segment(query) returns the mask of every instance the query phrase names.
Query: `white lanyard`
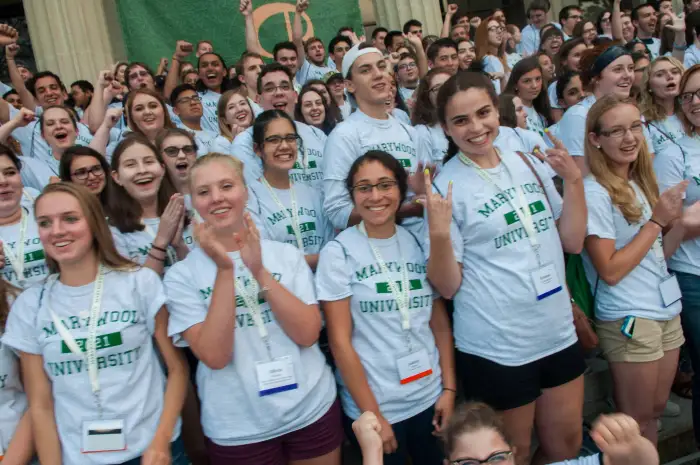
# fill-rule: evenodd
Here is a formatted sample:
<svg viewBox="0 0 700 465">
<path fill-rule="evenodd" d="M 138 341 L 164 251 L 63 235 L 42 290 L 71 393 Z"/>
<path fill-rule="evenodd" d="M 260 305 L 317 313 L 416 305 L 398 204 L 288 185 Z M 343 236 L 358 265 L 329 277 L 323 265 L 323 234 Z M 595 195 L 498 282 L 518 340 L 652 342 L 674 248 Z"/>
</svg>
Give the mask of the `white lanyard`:
<svg viewBox="0 0 700 465">
<path fill-rule="evenodd" d="M 652 246 L 652 250 L 661 270 L 662 277 L 664 277 L 668 274 L 666 261 L 663 249 L 663 241 L 662 234 L 660 232 Z M 635 182 L 630 182 L 636 195 L 639 198 L 642 205 L 644 220 L 648 221 L 652 215 L 651 207 L 647 198 Z"/>
<path fill-rule="evenodd" d="M 406 263 L 401 255 L 402 276 L 401 283 L 401 290 L 393 279 L 384 260 L 379 251 L 374 245 L 368 235 L 363 221 L 358 226 L 359 231 L 366 237 L 375 259 L 381 269 L 381 273 L 388 278 L 388 285 L 393 297 L 397 304 L 401 317 L 402 329 L 409 332 L 411 328 L 409 309 L 410 295 L 410 285 Z M 397 244 L 399 244 L 399 254 L 401 254 L 397 230 Z"/>
<path fill-rule="evenodd" d="M 98 408 L 100 419 L 102 416 L 102 408 L 99 395 L 100 389 L 96 357 L 97 329 L 98 316 L 100 311 L 103 292 L 104 278 L 105 268 L 101 263 L 98 268 L 97 276 L 95 281 L 92 300 L 89 317 L 88 332 L 84 354 L 74 337 L 63 324 L 59 318 L 51 308 L 50 303 L 50 292 L 55 282 L 58 275 L 52 275 L 47 291 L 47 305 L 56 330 L 72 353 L 85 358 L 88 366 L 88 373 L 91 384 L 91 388 Z"/>
<path fill-rule="evenodd" d="M 169 245 L 166 245 L 166 254 L 169 259 L 171 264 L 175 264 L 178 260 L 176 254 Z M 153 230 L 150 225 L 144 223 L 144 231 L 151 237 L 151 241 L 154 241 L 156 237 L 156 233 Z"/>
<path fill-rule="evenodd" d="M 5 238 L 0 237 L 3 242 L 3 249 L 5 254 L 8 258 L 12 267 L 17 275 L 18 282 L 24 281 L 24 265 L 25 257 L 24 255 L 25 239 L 28 221 L 28 216 L 25 212 L 24 208 L 20 207 L 21 213 L 19 237 L 18 241 L 16 243 L 17 247 L 16 248 L 17 253 L 15 255 L 8 242 Z"/>
<path fill-rule="evenodd" d="M 509 196 L 492 178 L 487 171 L 484 170 L 461 152 L 459 152 L 458 157 L 464 164 L 476 170 L 477 174 L 485 181 L 490 183 L 502 193 L 521 220 L 521 223 L 527 234 L 528 238 L 535 253 L 539 266 L 542 265 L 539 252 L 540 245 L 538 243 L 534 226 L 532 214 L 521 188 L 518 186 L 512 185 L 517 194 L 517 200 Z M 514 180 L 507 165 L 502 157 L 499 157 L 502 164 L 512 184 Z"/>
<path fill-rule="evenodd" d="M 290 180 L 291 211 L 292 228 L 297 242 L 298 248 L 300 251 L 304 252 L 303 242 L 301 234 L 301 230 L 293 182 Z M 278 197 L 264 176 L 260 178 L 262 182 L 268 189 L 274 202 L 278 205 L 285 217 L 287 216 L 286 212 L 287 210 Z"/>
<path fill-rule="evenodd" d="M 263 340 L 271 360 L 272 358 L 271 350 L 269 340 L 269 334 L 262 318 L 261 307 L 258 299 L 259 285 L 257 281 L 251 276 L 250 281 L 250 292 L 244 283 L 241 278 L 235 278 L 235 285 L 236 293 L 240 295 L 251 314 L 255 325 L 258 331 L 260 338 Z"/>
</svg>

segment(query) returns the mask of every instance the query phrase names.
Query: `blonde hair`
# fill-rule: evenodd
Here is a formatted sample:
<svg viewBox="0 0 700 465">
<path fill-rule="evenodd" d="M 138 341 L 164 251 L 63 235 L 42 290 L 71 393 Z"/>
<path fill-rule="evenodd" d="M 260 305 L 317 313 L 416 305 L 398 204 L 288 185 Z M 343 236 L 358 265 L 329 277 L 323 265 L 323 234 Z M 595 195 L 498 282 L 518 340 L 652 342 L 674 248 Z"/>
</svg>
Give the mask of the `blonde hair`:
<svg viewBox="0 0 700 465">
<path fill-rule="evenodd" d="M 642 218 L 642 207 L 631 184 L 626 180 L 618 176 L 611 168 L 612 163 L 606 154 L 592 143 L 588 137 L 590 133 L 600 134 L 600 120 L 602 116 L 619 105 L 627 105 L 635 107 L 635 103 L 632 99 L 624 98 L 611 94 L 600 99 L 590 108 L 586 122 L 586 136 L 584 148 L 584 155 L 588 162 L 591 172 L 599 183 L 607 190 L 611 198 L 613 205 L 618 207 L 626 220 L 631 223 L 638 223 Z M 642 144 L 636 160 L 630 164 L 629 180 L 637 183 L 652 209 L 658 200 L 659 192 L 658 186 L 653 169 L 652 160 L 645 139 L 642 137 Z"/>
<path fill-rule="evenodd" d="M 651 63 L 644 71 L 642 79 L 639 100 L 639 106 L 641 113 L 648 122 L 661 121 L 667 117 L 666 111 L 660 103 L 656 102 L 655 97 L 652 93 L 650 87 L 649 82 L 656 65 L 664 62 L 668 62 L 674 67 L 680 70 L 682 75 L 685 70 L 683 64 L 675 58 L 667 56 L 660 56 L 651 62 Z M 674 99 L 674 113 L 678 113 L 680 110 L 678 99 Z"/>
<path fill-rule="evenodd" d="M 218 125 L 221 135 L 231 142 L 233 141 L 234 136 L 229 125 L 226 121 L 226 108 L 230 100 L 234 95 L 238 95 L 242 96 L 250 108 L 252 119 L 255 120 L 255 115 L 253 110 L 247 97 L 247 94 L 244 86 L 241 86 L 236 89 L 226 91 L 220 98 L 217 105 Z"/>
<path fill-rule="evenodd" d="M 93 237 L 93 248 L 97 255 L 99 262 L 112 269 L 123 271 L 130 271 L 138 268 L 138 265 L 120 255 L 114 244 L 113 237 L 106 220 L 104 211 L 97 197 L 81 185 L 69 182 L 58 182 L 46 186 L 43 191 L 36 199 L 34 205 L 35 212 L 41 200 L 52 193 L 64 193 L 72 196 L 77 200 L 84 215 Z M 60 272 L 60 268 L 57 262 L 47 254 L 46 263 L 52 273 Z"/>
<path fill-rule="evenodd" d="M 242 161 L 233 156 L 217 152 L 210 152 L 203 156 L 197 158 L 190 170 L 189 177 L 189 183 L 191 191 L 194 191 L 192 183 L 194 178 L 194 174 L 196 170 L 214 162 L 222 162 L 232 168 L 240 178 L 245 188 L 246 187 L 246 183 L 243 172 L 244 165 Z"/>
</svg>

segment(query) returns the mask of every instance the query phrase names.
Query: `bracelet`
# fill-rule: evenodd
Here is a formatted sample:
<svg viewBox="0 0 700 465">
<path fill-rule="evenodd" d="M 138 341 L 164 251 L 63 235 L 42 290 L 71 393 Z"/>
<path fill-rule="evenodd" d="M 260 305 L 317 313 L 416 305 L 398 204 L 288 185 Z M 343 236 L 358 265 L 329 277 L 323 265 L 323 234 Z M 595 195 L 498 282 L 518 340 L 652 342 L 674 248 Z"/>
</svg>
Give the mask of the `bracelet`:
<svg viewBox="0 0 700 465">
<path fill-rule="evenodd" d="M 160 251 L 164 253 L 167 253 L 167 249 L 156 246 L 153 242 L 151 245 L 152 249 L 154 249 Z"/>
<path fill-rule="evenodd" d="M 448 391 L 452 392 L 456 394 L 458 392 L 454 389 L 445 387 L 444 386 L 443 391 Z"/>
<path fill-rule="evenodd" d="M 663 229 L 666 227 L 657 221 L 652 218 L 650 218 L 649 221 L 657 225 Z"/>
<path fill-rule="evenodd" d="M 172 59 L 174 61 L 180 62 L 180 61 L 179 57 L 175 56 L 173 56 Z"/>
<path fill-rule="evenodd" d="M 157 257 L 154 255 L 149 251 L 147 255 L 157 261 L 161 262 L 165 262 L 165 258 L 161 258 Z"/>
</svg>

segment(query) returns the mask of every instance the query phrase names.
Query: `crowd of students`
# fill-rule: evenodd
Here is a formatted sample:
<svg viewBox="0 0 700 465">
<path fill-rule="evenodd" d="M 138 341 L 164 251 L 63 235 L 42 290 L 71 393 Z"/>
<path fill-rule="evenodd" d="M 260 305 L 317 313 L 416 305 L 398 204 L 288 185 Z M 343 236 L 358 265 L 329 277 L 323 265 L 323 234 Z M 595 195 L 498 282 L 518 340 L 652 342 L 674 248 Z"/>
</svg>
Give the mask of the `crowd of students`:
<svg viewBox="0 0 700 465">
<path fill-rule="evenodd" d="M 274 45 L 274 61 L 265 62 L 255 29 L 252 0 L 239 0 L 247 48 L 230 68 L 209 41 L 176 41 L 172 58 L 161 60 L 155 73 L 145 62 L 120 63 L 68 88 L 53 71 L 32 72 L 16 62 L 18 31 L 0 24 L 11 83 L 0 98 L 0 266 L 0 460 L 5 464 L 247 464 L 340 465 L 344 451 L 360 446 L 364 464 L 568 464 L 655 465 L 659 417 L 679 406 L 668 402 L 684 343 L 694 371 L 700 370 L 700 187 L 700 2 L 690 1 L 678 16 L 668 0 L 622 10 L 619 0 L 596 18 L 585 18 L 582 9 L 569 5 L 550 23 L 548 2 L 534 0 L 522 33 L 499 9 L 483 19 L 448 5 L 440 37 L 424 35 L 420 21 L 410 19 L 399 32 L 376 27 L 368 41 L 346 26 L 327 45 L 315 36 L 304 41 L 301 17 L 310 0 L 297 0 L 292 40 Z M 615 414 L 601 417 L 589 433 L 601 452 L 581 459 L 585 360 L 579 305 L 568 273 L 579 262 L 601 352 L 611 367 Z M 692 404 L 696 438 L 700 445 L 700 402 Z M 700 396 L 700 379 L 693 379 L 687 396 Z"/>
</svg>

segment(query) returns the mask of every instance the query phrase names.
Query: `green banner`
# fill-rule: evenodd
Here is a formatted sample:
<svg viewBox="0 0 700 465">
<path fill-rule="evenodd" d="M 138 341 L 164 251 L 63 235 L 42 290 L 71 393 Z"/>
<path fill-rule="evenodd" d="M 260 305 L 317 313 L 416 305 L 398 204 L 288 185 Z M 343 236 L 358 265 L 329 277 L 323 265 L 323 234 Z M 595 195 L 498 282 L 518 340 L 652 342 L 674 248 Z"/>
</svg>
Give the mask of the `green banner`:
<svg viewBox="0 0 700 465">
<path fill-rule="evenodd" d="M 117 5 L 127 54 L 130 61 L 143 61 L 155 69 L 161 57 L 172 58 L 177 40 L 186 40 L 194 45 L 201 40 L 212 41 L 215 51 L 223 56 L 228 66 L 233 65 L 245 50 L 244 18 L 239 12 L 239 0 L 117 0 Z M 303 15 L 304 37 L 316 36 L 321 38 L 326 46 L 341 26 L 352 26 L 359 36 L 364 33 L 358 0 L 311 0 L 309 8 Z M 277 42 L 291 40 L 296 2 L 275 0 L 253 0 L 254 18 L 261 45 L 271 58 L 272 49 Z M 193 53 L 189 59 L 196 65 L 196 59 Z"/>
</svg>

